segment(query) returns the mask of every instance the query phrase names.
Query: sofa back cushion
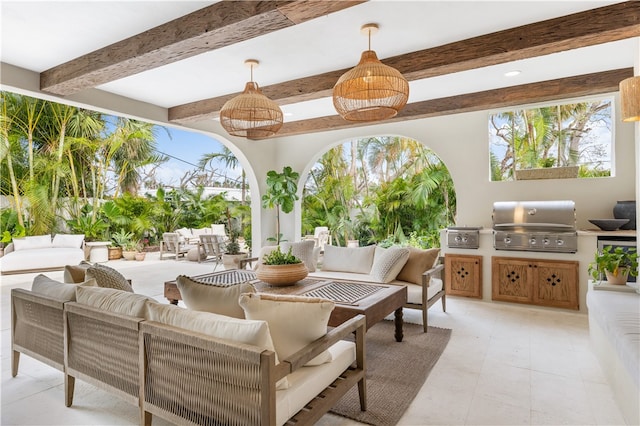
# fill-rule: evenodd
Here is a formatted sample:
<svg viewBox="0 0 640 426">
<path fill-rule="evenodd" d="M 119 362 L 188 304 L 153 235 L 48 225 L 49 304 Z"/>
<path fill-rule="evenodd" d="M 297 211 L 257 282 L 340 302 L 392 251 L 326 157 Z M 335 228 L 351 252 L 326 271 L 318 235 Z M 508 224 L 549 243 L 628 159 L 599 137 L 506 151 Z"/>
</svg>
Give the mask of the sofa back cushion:
<svg viewBox="0 0 640 426">
<path fill-rule="evenodd" d="M 158 303 L 156 300 L 146 296 L 111 288 L 91 287 L 78 287 L 76 291 L 76 298 L 77 302 L 113 313 L 132 316 L 140 318 L 144 318 L 146 310 L 145 307 L 147 303 Z"/>
<path fill-rule="evenodd" d="M 339 247 L 326 245 L 324 249 L 324 254 L 322 267 L 322 271 L 350 272 L 357 273 L 369 274 L 371 270 L 373 262 L 375 250 L 375 246 L 357 247 Z"/>
<path fill-rule="evenodd" d="M 409 250 L 409 256 L 407 261 L 395 279 L 419 285 L 422 285 L 422 274 L 433 267 L 437 262 L 440 249 L 438 248 L 433 248 L 424 250 L 411 247 Z"/>
<path fill-rule="evenodd" d="M 189 239 L 194 237 L 193 233 L 192 233 L 191 229 L 182 227 L 184 228 L 177 229 L 175 232 L 180 236 L 186 239 Z"/>
<path fill-rule="evenodd" d="M 217 338 L 256 346 L 268 350 L 275 351 L 267 322 L 234 318 L 213 313 L 193 311 L 172 305 L 155 303 L 146 305 L 146 319 L 200 333 Z"/>
<path fill-rule="evenodd" d="M 84 234 L 56 234 L 53 239 L 52 244 L 53 248 L 81 248 L 85 238 Z"/>
<path fill-rule="evenodd" d="M 64 301 L 76 301 L 76 289 L 80 287 L 93 287 L 97 286 L 95 279 L 89 279 L 86 281 L 78 284 L 72 283 L 62 283 L 52 279 L 43 274 L 39 274 L 33 279 L 31 292 L 47 296 Z"/>
<path fill-rule="evenodd" d="M 51 248 L 52 244 L 51 235 L 41 235 L 39 236 L 29 236 L 21 238 L 15 238 L 12 240 L 14 245 L 14 251 L 27 250 L 34 249 L 47 248 Z"/>
<path fill-rule="evenodd" d="M 274 346 L 279 359 L 283 360 L 326 334 L 328 321 L 335 305 L 333 301 L 318 298 L 295 296 L 274 295 L 262 293 L 240 295 L 240 305 L 244 310 L 246 319 L 266 321 L 269 325 Z M 318 365 L 332 360 L 329 352 L 325 351 L 310 361 L 305 365 Z"/>
<path fill-rule="evenodd" d="M 97 263 L 86 269 L 85 278 L 95 278 L 99 287 L 116 289 L 130 292 L 134 291 L 125 277 L 116 270 L 108 266 Z"/>
<path fill-rule="evenodd" d="M 319 250 L 315 250 L 315 241 L 311 240 L 304 240 L 306 241 L 294 242 L 284 242 L 280 243 L 280 248 L 283 253 L 287 253 L 291 247 L 292 254 L 300 259 L 304 263 L 309 272 L 315 272 L 317 265 Z"/>
<path fill-rule="evenodd" d="M 177 286 L 184 302 L 187 308 L 191 310 L 209 312 L 236 318 L 245 318 L 244 310 L 239 306 L 239 298 L 241 293 L 253 293 L 256 291 L 251 283 L 243 283 L 231 285 L 218 285 L 205 283 L 184 275 L 177 276 Z"/>
<path fill-rule="evenodd" d="M 388 283 L 396 279 L 397 276 L 406 263 L 409 257 L 409 249 L 402 247 L 392 247 L 388 248 L 376 247 L 374 259 L 370 274 L 375 281 L 383 283 Z"/>
</svg>

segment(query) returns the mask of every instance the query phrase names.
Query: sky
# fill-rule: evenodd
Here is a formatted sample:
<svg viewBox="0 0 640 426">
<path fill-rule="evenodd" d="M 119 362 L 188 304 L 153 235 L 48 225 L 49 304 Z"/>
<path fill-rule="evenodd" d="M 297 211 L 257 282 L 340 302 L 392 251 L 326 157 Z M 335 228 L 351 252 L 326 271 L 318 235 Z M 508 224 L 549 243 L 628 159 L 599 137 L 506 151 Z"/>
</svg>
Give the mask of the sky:
<svg viewBox="0 0 640 426">
<path fill-rule="evenodd" d="M 174 128 L 158 126 L 156 135 L 157 151 L 162 154 L 170 156 L 169 161 L 163 164 L 158 168 L 157 173 L 158 180 L 168 185 L 178 184 L 182 176 L 188 171 L 195 169 L 203 154 L 218 152 L 222 151 L 223 145 L 218 141 L 212 137 L 195 132 L 190 132 Z M 224 164 L 220 164 L 217 168 L 224 168 Z M 236 175 L 231 172 L 230 175 Z"/>
</svg>

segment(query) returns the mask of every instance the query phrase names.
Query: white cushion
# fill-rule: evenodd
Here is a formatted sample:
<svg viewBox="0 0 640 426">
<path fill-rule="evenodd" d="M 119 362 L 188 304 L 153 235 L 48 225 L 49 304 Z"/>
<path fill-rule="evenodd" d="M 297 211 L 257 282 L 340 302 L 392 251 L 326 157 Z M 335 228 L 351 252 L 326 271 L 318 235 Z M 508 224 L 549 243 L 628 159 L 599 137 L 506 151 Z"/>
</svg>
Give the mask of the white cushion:
<svg viewBox="0 0 640 426">
<path fill-rule="evenodd" d="M 404 266 L 409 257 L 409 248 L 393 247 L 387 249 L 380 247 L 376 247 L 374 259 L 370 274 L 374 277 L 375 281 L 379 282 L 388 283 L 396 278 L 398 274 Z"/>
<path fill-rule="evenodd" d="M 146 319 L 204 334 L 217 338 L 248 344 L 267 350 L 275 351 L 268 325 L 266 321 L 239 319 L 213 313 L 193 311 L 172 305 L 158 303 L 154 304 L 149 303 L 146 307 Z"/>
<path fill-rule="evenodd" d="M 84 240 L 84 234 L 56 234 L 53 239 L 52 246 L 55 248 L 82 248 L 82 244 Z"/>
<path fill-rule="evenodd" d="M 111 288 L 93 287 L 79 287 L 76 291 L 76 296 L 77 302 L 100 309 L 114 313 L 132 316 L 140 318 L 144 318 L 145 312 L 145 306 L 147 302 L 154 303 L 159 303 L 148 296 L 137 294 Z"/>
<path fill-rule="evenodd" d="M 239 305 L 244 309 L 246 319 L 263 320 L 268 322 L 276 352 L 280 360 L 287 358 L 314 341 L 326 334 L 328 321 L 335 305 L 333 301 L 317 298 L 298 296 L 286 296 L 256 293 L 252 294 L 241 294 Z M 309 361 L 306 365 L 316 365 L 331 361 L 331 354 L 326 351 Z"/>
<path fill-rule="evenodd" d="M 181 228 L 174 231 L 177 233 L 182 237 L 187 239 L 192 238 L 193 238 L 193 234 L 191 230 L 187 228 Z"/>
<path fill-rule="evenodd" d="M 211 227 L 212 233 L 213 235 L 217 235 L 226 236 L 225 224 L 212 224 Z"/>
<path fill-rule="evenodd" d="M 205 227 L 207 228 L 195 228 L 191 230 L 193 237 L 198 237 L 201 235 L 207 235 L 212 233 L 211 230 L 212 232 L 211 228 Z"/>
<path fill-rule="evenodd" d="M 39 236 L 31 236 L 20 238 L 14 238 L 13 241 L 15 251 L 36 249 L 43 248 L 51 248 L 52 244 L 51 235 L 41 235 Z"/>
<path fill-rule="evenodd" d="M 305 406 L 317 395 L 328 386 L 356 360 L 355 343 L 346 341 L 338 341 L 327 350 L 331 353 L 332 362 L 312 367 L 302 367 L 287 376 L 290 388 L 276 392 L 276 425 L 282 425 Z"/>
<path fill-rule="evenodd" d="M 422 286 L 411 283 L 396 280 L 391 282 L 391 284 L 397 284 L 406 285 L 407 289 L 407 303 L 422 304 Z M 427 289 L 427 300 L 429 300 L 437 293 L 443 289 L 443 283 L 441 279 L 437 278 L 432 278 L 429 285 Z"/>
<path fill-rule="evenodd" d="M 90 279 L 84 282 L 76 284 L 74 283 L 62 283 L 52 279 L 42 274 L 39 274 L 33 279 L 31 292 L 44 295 L 65 301 L 76 301 L 76 288 L 85 287 L 97 286 L 95 279 Z"/>
<path fill-rule="evenodd" d="M 346 247 L 340 247 L 325 245 L 324 252 L 322 271 L 340 271 L 366 274 L 370 273 L 373 262 L 375 250 L 375 246 L 359 247 L 352 248 Z"/>
<path fill-rule="evenodd" d="M 280 245 L 282 253 L 287 253 L 291 247 L 292 254 L 300 259 L 306 266 L 309 272 L 313 272 L 316 270 L 319 250 L 315 250 L 315 241 L 310 240 L 303 241 L 291 243 L 292 242 L 282 242 Z"/>
<path fill-rule="evenodd" d="M 0 267 L 2 272 L 8 272 L 53 269 L 58 268 L 62 269 L 67 264 L 77 264 L 84 260 L 85 256 L 83 250 L 79 248 L 44 248 L 15 251 L 6 254 L 0 258 Z"/>
<path fill-rule="evenodd" d="M 177 286 L 184 302 L 187 308 L 191 310 L 209 312 L 236 318 L 245 318 L 244 310 L 239 306 L 239 298 L 241 293 L 253 293 L 256 291 L 251 283 L 243 283 L 225 286 L 203 283 L 184 275 L 177 276 Z"/>
</svg>

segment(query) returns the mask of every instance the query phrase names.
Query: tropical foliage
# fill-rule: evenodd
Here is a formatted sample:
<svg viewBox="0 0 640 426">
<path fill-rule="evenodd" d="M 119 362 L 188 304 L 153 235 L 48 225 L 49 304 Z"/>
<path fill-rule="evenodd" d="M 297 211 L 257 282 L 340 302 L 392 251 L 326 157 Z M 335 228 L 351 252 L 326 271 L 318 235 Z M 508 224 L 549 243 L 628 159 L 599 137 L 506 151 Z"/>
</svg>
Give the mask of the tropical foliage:
<svg viewBox="0 0 640 426">
<path fill-rule="evenodd" d="M 302 216 L 303 234 L 313 233 L 315 226 L 327 226 L 331 230 L 333 240 L 344 246 L 348 240 L 358 240 L 363 245 L 385 240 L 406 243 L 408 235 L 413 235 L 413 243 L 423 246 L 439 246 L 439 230 L 454 222 L 456 204 L 454 188 L 448 171 L 433 152 L 412 139 L 397 137 L 376 137 L 356 140 L 334 148 L 325 153 L 312 169 L 305 185 Z"/>
<path fill-rule="evenodd" d="M 512 179 L 516 170 L 530 168 L 572 166 L 580 166 L 580 177 L 610 176 L 611 167 L 611 100 L 601 100 L 590 102 L 585 102 L 503 112 L 489 115 L 489 129 L 491 148 L 490 164 L 491 168 L 491 179 L 495 181 Z"/>
</svg>

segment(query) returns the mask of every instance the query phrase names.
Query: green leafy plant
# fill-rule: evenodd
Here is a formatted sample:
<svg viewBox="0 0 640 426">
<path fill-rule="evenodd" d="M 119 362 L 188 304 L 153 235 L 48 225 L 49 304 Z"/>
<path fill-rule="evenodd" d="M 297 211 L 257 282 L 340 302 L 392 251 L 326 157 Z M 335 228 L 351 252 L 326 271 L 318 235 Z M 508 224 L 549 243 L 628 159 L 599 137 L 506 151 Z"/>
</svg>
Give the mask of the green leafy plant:
<svg viewBox="0 0 640 426">
<path fill-rule="evenodd" d="M 605 246 L 601 252 L 597 251 L 595 254 L 594 262 L 590 263 L 587 271 L 594 280 L 601 280 L 605 271 L 609 271 L 612 275 L 617 276 L 625 268 L 629 268 L 629 275 L 634 276 L 638 276 L 638 255 L 636 249 L 632 248 L 628 248 L 616 247 L 615 249 L 611 246 Z"/>
<path fill-rule="evenodd" d="M 276 208 L 276 243 L 281 242 L 280 221 L 280 210 L 285 213 L 289 213 L 293 210 L 295 201 L 299 199 L 297 192 L 297 182 L 299 178 L 299 173 L 294 171 L 291 167 L 287 166 L 283 168 L 282 173 L 278 173 L 274 170 L 270 170 L 267 174 L 267 191 L 262 197 L 262 208 Z"/>
<path fill-rule="evenodd" d="M 265 256 L 261 262 L 265 265 L 277 265 L 298 264 L 302 262 L 300 259 L 292 254 L 291 248 L 290 247 L 287 253 L 283 253 L 278 245 L 277 248 Z"/>
<path fill-rule="evenodd" d="M 141 248 L 141 244 L 140 240 L 135 238 L 131 238 L 128 242 L 125 243 L 122 247 L 124 251 L 139 251 Z"/>
<path fill-rule="evenodd" d="M 0 243 L 3 245 L 9 243 L 15 238 L 25 237 L 26 233 L 24 226 L 20 225 L 18 219 L 18 215 L 16 211 L 11 209 L 3 209 L 0 215 L 0 229 L 2 229 L 2 234 L 0 239 Z"/>
<path fill-rule="evenodd" d="M 241 253 L 239 244 L 237 240 L 237 236 L 235 232 L 231 232 L 230 235 L 230 240 L 226 245 L 226 254 L 232 255 L 236 255 Z"/>
<path fill-rule="evenodd" d="M 112 240 L 115 245 L 123 248 L 129 244 L 134 238 L 133 233 L 126 231 L 122 229 L 114 233 L 110 236 Z"/>
</svg>

